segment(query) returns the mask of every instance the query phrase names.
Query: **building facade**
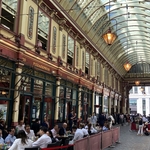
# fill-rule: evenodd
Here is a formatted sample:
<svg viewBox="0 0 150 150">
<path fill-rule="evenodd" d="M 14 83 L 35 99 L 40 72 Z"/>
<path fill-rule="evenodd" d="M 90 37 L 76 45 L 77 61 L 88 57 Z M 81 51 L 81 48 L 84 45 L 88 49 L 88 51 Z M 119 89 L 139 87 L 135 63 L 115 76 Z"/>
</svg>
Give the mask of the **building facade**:
<svg viewBox="0 0 150 150">
<path fill-rule="evenodd" d="M 150 87 L 148 86 L 142 87 L 138 86 L 134 86 L 130 91 L 129 99 L 130 107 L 130 114 L 137 114 L 137 113 L 148 116 L 150 113 Z"/>
<path fill-rule="evenodd" d="M 42 121 L 45 115 L 48 119 L 50 124 L 53 124 L 57 120 L 62 121 L 67 120 L 67 115 L 72 109 L 77 113 L 78 117 L 82 117 L 86 121 L 87 116 L 93 112 L 99 113 L 104 112 L 114 113 L 115 112 L 129 112 L 127 95 L 127 91 L 121 77 L 110 66 L 86 37 L 86 35 L 81 32 L 68 17 L 63 14 L 63 10 L 59 10 L 49 1 L 40 1 L 32 0 L 28 1 L 24 0 L 1 0 L 0 5 L 1 22 L 0 25 L 0 106 L 2 113 L 2 118 L 7 120 L 8 125 L 17 125 L 19 119 L 23 119 L 26 123 L 30 123 L 33 119 L 38 118 Z"/>
</svg>

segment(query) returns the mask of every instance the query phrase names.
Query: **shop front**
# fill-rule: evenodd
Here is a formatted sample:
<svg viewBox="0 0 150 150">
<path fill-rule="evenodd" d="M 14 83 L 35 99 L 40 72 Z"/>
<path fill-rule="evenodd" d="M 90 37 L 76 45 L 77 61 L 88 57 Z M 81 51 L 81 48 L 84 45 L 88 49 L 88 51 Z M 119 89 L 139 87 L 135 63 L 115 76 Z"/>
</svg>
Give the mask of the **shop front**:
<svg viewBox="0 0 150 150">
<path fill-rule="evenodd" d="M 59 108 L 58 112 L 59 110 L 58 116 L 59 120 L 57 121 L 61 122 L 66 121 L 68 120 L 68 116 L 72 109 L 74 113 L 77 113 L 77 108 L 79 107 L 75 107 L 78 105 L 78 98 L 77 100 L 78 92 L 78 85 L 66 80 L 61 79 L 60 83 L 60 87 L 59 102 Z"/>
<path fill-rule="evenodd" d="M 21 77 L 20 94 L 19 116 L 19 120 L 23 119 L 26 124 L 30 124 L 31 122 L 37 118 L 39 118 L 41 121 L 42 122 L 44 117 L 46 117 L 50 125 L 50 127 L 53 123 L 54 118 L 52 114 L 54 113 L 55 93 L 55 86 L 56 88 L 55 81 L 55 77 L 44 72 L 35 70 L 35 69 L 24 66 L 23 69 Z"/>
<path fill-rule="evenodd" d="M 116 112 L 116 111 L 115 108 L 116 110 L 115 106 L 116 108 L 115 103 L 115 93 L 116 92 L 112 91 L 110 93 L 111 107 L 111 112 L 112 114 Z"/>
<path fill-rule="evenodd" d="M 0 119 L 4 119 L 2 120 L 6 121 L 6 124 L 11 124 L 11 117 L 13 116 L 11 116 L 13 101 L 13 95 L 15 83 L 14 84 L 15 71 L 14 73 L 15 69 L 15 63 L 13 61 L 0 57 Z"/>
<path fill-rule="evenodd" d="M 110 94 L 110 93 L 109 89 L 105 88 L 103 90 L 103 111 L 104 113 L 108 113 L 110 108 L 109 107 L 109 100 L 110 96 L 109 98 Z"/>
</svg>

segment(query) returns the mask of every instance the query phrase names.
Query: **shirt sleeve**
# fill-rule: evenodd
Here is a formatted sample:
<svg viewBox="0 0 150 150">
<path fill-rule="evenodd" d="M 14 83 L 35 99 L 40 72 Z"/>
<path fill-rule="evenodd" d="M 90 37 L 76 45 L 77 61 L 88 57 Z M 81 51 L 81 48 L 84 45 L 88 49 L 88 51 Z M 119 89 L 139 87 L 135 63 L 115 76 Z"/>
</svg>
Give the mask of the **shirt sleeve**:
<svg viewBox="0 0 150 150">
<path fill-rule="evenodd" d="M 6 137 L 5 139 L 5 143 L 10 142 L 10 141 L 9 137 Z"/>
<path fill-rule="evenodd" d="M 17 149 L 18 141 L 19 140 L 15 140 L 13 144 L 8 150 L 13 150 Z"/>
<path fill-rule="evenodd" d="M 37 147 L 41 145 L 40 142 L 41 144 L 41 139 L 39 138 L 38 140 L 32 143 L 32 146 L 34 147 L 38 146 Z"/>
</svg>

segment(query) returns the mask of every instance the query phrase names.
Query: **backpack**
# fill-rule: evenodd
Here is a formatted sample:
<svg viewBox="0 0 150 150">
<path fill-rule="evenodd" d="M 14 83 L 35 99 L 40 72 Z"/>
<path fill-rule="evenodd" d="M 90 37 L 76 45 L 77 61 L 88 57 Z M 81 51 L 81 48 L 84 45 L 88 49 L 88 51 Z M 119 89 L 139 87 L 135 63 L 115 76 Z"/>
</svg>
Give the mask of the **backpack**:
<svg viewBox="0 0 150 150">
<path fill-rule="evenodd" d="M 112 122 L 110 121 L 112 120 L 110 116 L 107 120 L 109 121 L 107 122 Z"/>
</svg>

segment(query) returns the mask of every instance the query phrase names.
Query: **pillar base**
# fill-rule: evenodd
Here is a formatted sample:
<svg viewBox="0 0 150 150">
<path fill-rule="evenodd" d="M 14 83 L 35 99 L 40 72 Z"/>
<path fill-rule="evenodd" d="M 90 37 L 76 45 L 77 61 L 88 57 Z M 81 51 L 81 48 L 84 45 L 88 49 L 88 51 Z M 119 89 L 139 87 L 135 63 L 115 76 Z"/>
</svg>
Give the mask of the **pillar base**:
<svg viewBox="0 0 150 150">
<path fill-rule="evenodd" d="M 18 125 L 18 122 L 13 122 L 12 121 L 11 126 L 13 126 L 13 127 Z"/>
</svg>

